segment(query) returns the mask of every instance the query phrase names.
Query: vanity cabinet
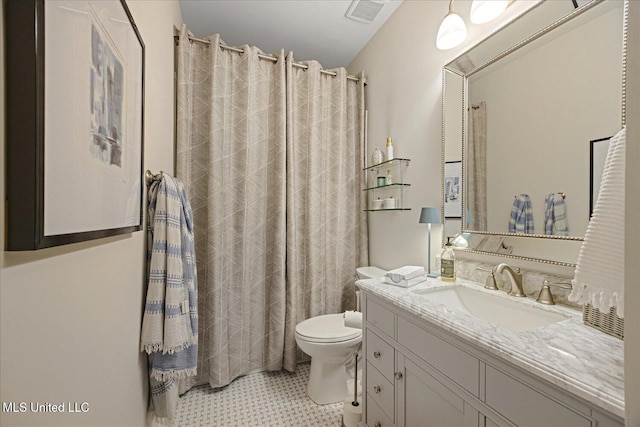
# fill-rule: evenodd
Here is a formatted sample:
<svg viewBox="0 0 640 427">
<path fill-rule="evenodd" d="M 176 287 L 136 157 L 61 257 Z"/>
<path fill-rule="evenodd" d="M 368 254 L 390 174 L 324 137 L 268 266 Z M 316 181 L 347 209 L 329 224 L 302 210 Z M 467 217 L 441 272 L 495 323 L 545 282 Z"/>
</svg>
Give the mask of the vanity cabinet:
<svg viewBox="0 0 640 427">
<path fill-rule="evenodd" d="M 363 291 L 364 344 L 364 421 L 368 427 L 422 427 L 461 426 L 487 427 L 510 426 L 583 427 L 623 426 L 623 421 L 598 410 L 571 394 L 484 351 L 468 342 L 423 319 L 376 296 Z"/>
<path fill-rule="evenodd" d="M 411 159 L 395 158 L 372 166 L 367 167 L 363 169 L 366 175 L 366 187 L 362 190 L 368 193 L 367 211 L 411 210 L 404 207 L 404 190 L 411 185 L 405 182 L 406 169 Z M 390 200 L 393 200 L 393 206 L 390 206 Z"/>
<path fill-rule="evenodd" d="M 402 377 L 398 382 L 397 390 L 399 406 L 398 415 L 398 426 L 440 426 L 479 427 L 479 411 L 463 398 L 411 360 L 399 352 L 398 357 L 398 370 L 402 373 Z"/>
</svg>

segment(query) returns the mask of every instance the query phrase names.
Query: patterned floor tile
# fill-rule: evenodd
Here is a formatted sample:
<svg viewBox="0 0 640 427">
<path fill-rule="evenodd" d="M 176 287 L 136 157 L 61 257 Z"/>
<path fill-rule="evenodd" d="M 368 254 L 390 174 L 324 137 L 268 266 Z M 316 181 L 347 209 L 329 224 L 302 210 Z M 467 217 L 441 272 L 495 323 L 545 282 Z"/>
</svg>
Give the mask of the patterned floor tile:
<svg viewBox="0 0 640 427">
<path fill-rule="evenodd" d="M 342 403 L 317 405 L 307 396 L 306 392 L 310 363 L 305 363 L 298 366 L 297 372 L 291 373 L 285 371 L 256 373 L 239 378 L 225 388 L 212 389 L 207 385 L 195 387 L 180 398 L 177 415 L 174 423 L 174 427 L 341 427 Z"/>
</svg>

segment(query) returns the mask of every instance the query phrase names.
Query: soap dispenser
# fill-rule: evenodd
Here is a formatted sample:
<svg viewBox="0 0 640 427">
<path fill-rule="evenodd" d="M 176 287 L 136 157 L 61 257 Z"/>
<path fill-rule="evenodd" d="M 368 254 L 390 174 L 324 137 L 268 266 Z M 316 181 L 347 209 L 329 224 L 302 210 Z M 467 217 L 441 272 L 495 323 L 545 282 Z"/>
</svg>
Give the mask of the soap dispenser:
<svg viewBox="0 0 640 427">
<path fill-rule="evenodd" d="M 444 249 L 441 254 L 440 267 L 441 278 L 443 281 L 454 282 L 456 279 L 455 252 L 453 251 L 451 241 L 451 237 L 447 237 L 447 242 Z"/>
</svg>

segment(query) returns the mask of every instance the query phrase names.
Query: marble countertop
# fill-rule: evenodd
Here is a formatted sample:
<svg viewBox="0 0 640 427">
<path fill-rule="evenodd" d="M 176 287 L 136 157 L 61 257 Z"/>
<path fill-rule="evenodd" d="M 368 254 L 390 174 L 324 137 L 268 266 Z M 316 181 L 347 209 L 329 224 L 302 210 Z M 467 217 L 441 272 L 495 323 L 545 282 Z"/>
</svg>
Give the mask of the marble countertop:
<svg viewBox="0 0 640 427">
<path fill-rule="evenodd" d="M 425 282 L 407 289 L 387 284 L 381 279 L 368 279 L 355 282 L 359 288 L 432 323 L 472 343 L 490 353 L 552 383 L 561 388 L 588 401 L 597 407 L 624 418 L 624 402 L 623 341 L 583 324 L 581 311 L 561 306 L 547 306 L 537 303 L 534 299 L 512 297 L 501 291 L 488 291 L 480 284 L 458 278 L 455 284 L 472 288 L 479 291 L 489 293 L 497 298 L 517 299 L 521 303 L 540 309 L 564 314 L 569 319 L 523 332 L 516 332 L 495 326 L 471 315 L 431 301 L 415 291 L 439 287 L 452 286 L 452 283 L 430 278 Z"/>
</svg>

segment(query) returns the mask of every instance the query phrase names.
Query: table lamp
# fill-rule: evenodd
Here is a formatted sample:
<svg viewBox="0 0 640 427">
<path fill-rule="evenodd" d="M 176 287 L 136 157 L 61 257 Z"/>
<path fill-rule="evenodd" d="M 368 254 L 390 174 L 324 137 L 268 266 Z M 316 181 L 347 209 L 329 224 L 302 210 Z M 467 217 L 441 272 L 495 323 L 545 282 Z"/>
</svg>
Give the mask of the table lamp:
<svg viewBox="0 0 640 427">
<path fill-rule="evenodd" d="M 422 207 L 419 223 L 424 224 L 428 224 L 428 272 L 427 276 L 434 278 L 439 276 L 439 272 L 431 273 L 431 224 L 440 224 L 440 212 L 438 208 L 432 207 Z"/>
</svg>

